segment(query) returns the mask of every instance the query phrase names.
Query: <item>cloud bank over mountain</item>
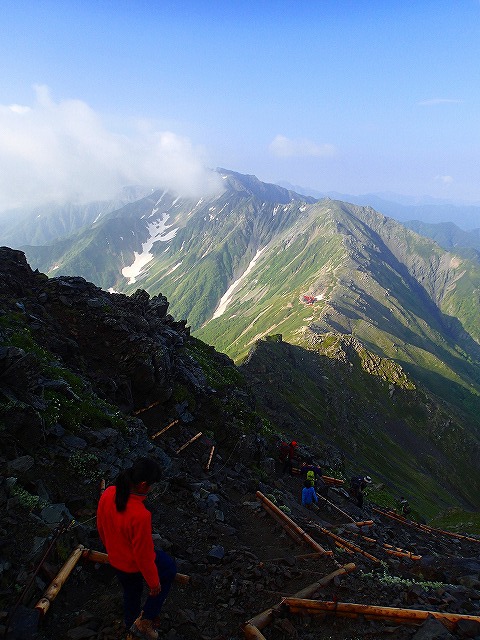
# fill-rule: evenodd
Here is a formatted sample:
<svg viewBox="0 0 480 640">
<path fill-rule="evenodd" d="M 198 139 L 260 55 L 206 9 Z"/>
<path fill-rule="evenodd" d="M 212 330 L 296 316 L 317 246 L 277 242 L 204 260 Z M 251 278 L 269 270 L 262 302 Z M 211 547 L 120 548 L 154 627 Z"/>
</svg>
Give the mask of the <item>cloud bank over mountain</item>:
<svg viewBox="0 0 480 640">
<path fill-rule="evenodd" d="M 0 211 L 55 202 L 72 201 L 78 203 L 111 198 L 127 184 L 150 186 L 154 188 L 167 188 L 180 195 L 193 197 L 222 190 L 219 179 L 215 173 L 205 168 L 204 150 L 194 147 L 188 139 L 169 131 L 159 131 L 144 122 L 129 136 L 109 130 L 100 117 L 89 105 L 80 100 L 71 99 L 54 102 L 46 86 L 35 86 L 35 100 L 33 105 L 0 105 Z"/>
</svg>

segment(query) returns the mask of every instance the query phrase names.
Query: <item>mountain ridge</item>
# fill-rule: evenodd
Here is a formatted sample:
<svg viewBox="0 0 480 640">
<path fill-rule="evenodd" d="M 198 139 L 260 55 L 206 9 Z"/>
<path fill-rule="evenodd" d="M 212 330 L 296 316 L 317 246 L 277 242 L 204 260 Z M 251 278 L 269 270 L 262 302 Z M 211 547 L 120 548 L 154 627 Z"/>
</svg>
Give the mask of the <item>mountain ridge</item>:
<svg viewBox="0 0 480 640">
<path fill-rule="evenodd" d="M 140 285 L 152 294 L 161 293 L 169 298 L 173 315 L 187 319 L 195 334 L 238 360 L 246 356 L 255 341 L 271 333 L 281 333 L 288 342 L 301 340 L 306 328 L 314 333 L 334 332 L 354 335 L 382 357 L 394 359 L 439 396 L 446 395 L 476 423 L 480 388 L 479 311 L 480 267 L 476 261 L 443 248 L 371 208 L 328 199 L 317 201 L 275 185 L 264 184 L 255 177 L 222 170 L 224 191 L 216 196 L 192 201 L 159 190 L 102 217 L 91 227 L 50 248 L 24 248 L 33 266 L 50 274 L 81 275 L 103 287 L 131 294 Z M 305 304 L 304 295 L 314 298 L 313 304 Z"/>
<path fill-rule="evenodd" d="M 462 228 L 463 232 L 467 234 L 471 231 L 477 232 L 480 218 L 480 204 L 476 203 L 468 204 L 454 203 L 447 200 L 433 198 L 426 196 L 418 198 L 389 193 L 372 193 L 355 195 L 329 191 L 325 192 L 280 181 L 280 185 L 314 197 L 320 199 L 327 197 L 332 199 L 344 201 L 362 206 L 370 206 L 408 226 L 412 222 L 418 221 L 422 224 L 442 224 L 450 222 L 455 224 Z"/>
</svg>

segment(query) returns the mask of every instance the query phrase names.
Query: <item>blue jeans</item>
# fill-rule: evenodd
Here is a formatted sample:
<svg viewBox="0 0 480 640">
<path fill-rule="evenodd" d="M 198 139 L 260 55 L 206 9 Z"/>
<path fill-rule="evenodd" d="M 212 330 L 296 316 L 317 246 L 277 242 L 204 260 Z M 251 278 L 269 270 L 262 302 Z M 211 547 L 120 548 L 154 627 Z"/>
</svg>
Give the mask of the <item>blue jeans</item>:
<svg viewBox="0 0 480 640">
<path fill-rule="evenodd" d="M 146 600 L 143 607 L 143 616 L 145 619 L 152 620 L 159 614 L 163 604 L 169 592 L 177 571 L 175 561 L 167 554 L 160 550 L 156 550 L 156 557 L 155 562 L 158 570 L 161 586 L 161 590 L 159 595 L 153 597 L 149 595 Z M 126 628 L 129 629 L 140 614 L 142 610 L 141 604 L 143 588 L 145 583 L 141 572 L 130 573 L 124 572 L 118 569 L 114 568 L 116 574 L 120 582 L 123 589 L 124 609 L 124 617 Z"/>
</svg>

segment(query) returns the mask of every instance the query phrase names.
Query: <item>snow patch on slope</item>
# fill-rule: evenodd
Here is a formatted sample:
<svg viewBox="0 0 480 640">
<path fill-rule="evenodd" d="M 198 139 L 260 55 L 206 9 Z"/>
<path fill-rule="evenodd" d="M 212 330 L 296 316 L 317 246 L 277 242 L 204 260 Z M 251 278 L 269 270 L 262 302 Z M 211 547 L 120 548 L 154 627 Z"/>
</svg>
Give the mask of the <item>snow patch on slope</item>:
<svg viewBox="0 0 480 640">
<path fill-rule="evenodd" d="M 252 260 L 243 274 L 230 286 L 226 292 L 222 297 L 219 304 L 212 317 L 212 319 L 220 317 L 225 311 L 227 307 L 231 301 L 233 293 L 240 285 L 253 268 L 266 247 L 264 247 L 258 251 Z"/>
<path fill-rule="evenodd" d="M 165 242 L 170 240 L 175 236 L 178 229 L 167 230 L 172 225 L 167 225 L 167 221 L 169 217 L 168 213 L 164 213 L 159 219 L 149 224 L 148 227 L 149 237 L 146 242 L 142 244 L 142 250 L 140 253 L 134 252 L 134 262 L 129 266 L 122 268 L 122 275 L 128 279 L 128 284 L 134 284 L 136 280 L 143 272 L 147 264 L 153 259 L 153 254 L 149 253 L 156 241 Z"/>
</svg>

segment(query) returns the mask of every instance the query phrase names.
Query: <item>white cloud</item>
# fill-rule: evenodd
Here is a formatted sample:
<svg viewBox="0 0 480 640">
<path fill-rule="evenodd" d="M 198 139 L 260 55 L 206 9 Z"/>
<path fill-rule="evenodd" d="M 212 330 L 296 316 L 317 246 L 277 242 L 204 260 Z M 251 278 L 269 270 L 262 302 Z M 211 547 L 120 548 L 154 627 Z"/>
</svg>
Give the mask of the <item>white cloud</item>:
<svg viewBox="0 0 480 640">
<path fill-rule="evenodd" d="M 157 131 L 143 122 L 132 135 L 121 135 L 107 129 L 99 115 L 83 101 L 73 99 L 54 102 L 47 87 L 35 86 L 36 100 L 32 107 L 15 104 L 7 106 L 0 104 L 0 210 L 54 202 L 72 201 L 80 203 L 98 199 L 107 199 L 115 195 L 121 187 L 132 184 L 170 189 L 180 195 L 197 196 L 221 189 L 219 176 L 205 168 L 202 151 L 195 148 L 189 140 L 168 131 Z"/>
<path fill-rule="evenodd" d="M 306 157 L 311 156 L 318 157 L 322 157 L 335 155 L 336 151 L 335 146 L 328 143 L 318 144 L 307 139 L 290 139 L 281 135 L 277 135 L 269 145 L 270 152 L 274 155 L 280 157 Z"/>
<path fill-rule="evenodd" d="M 438 175 L 434 177 L 434 181 L 440 182 L 446 185 L 451 185 L 454 181 L 453 177 L 449 175 Z"/>
<path fill-rule="evenodd" d="M 434 98 L 432 99 L 424 100 L 417 103 L 420 106 L 432 106 L 442 104 L 459 104 L 463 103 L 463 100 L 458 99 L 438 98 Z"/>
</svg>

